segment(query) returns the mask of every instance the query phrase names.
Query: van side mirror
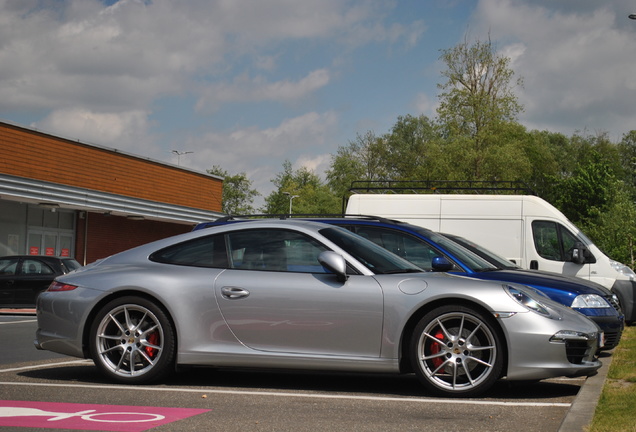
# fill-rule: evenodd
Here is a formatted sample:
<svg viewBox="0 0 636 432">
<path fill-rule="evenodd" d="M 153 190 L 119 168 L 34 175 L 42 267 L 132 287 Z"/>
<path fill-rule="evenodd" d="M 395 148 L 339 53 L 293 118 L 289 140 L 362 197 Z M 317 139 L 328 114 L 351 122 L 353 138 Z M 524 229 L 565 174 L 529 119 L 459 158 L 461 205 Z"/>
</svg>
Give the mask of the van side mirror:
<svg viewBox="0 0 636 432">
<path fill-rule="evenodd" d="M 319 263 L 329 271 L 333 273 L 337 276 L 337 280 L 341 282 L 345 282 L 348 278 L 346 271 L 346 267 L 347 267 L 345 259 L 340 255 L 332 251 L 323 251 L 318 257 Z"/>
<path fill-rule="evenodd" d="M 453 269 L 453 265 L 446 257 L 440 256 L 435 256 L 432 260 L 432 267 L 433 271 L 444 272 L 449 271 Z"/>
<path fill-rule="evenodd" d="M 585 246 L 581 242 L 577 242 L 574 246 L 568 253 L 568 260 L 576 264 L 583 265 L 586 261 L 586 255 L 589 255 L 589 252 Z"/>
</svg>

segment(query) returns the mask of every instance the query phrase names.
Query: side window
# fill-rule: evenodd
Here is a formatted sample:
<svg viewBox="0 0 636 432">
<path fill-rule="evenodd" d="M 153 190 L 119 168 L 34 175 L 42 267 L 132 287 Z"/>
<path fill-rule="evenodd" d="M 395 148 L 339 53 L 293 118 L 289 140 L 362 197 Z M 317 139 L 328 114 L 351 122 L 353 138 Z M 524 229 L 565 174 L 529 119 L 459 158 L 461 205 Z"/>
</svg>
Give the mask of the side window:
<svg viewBox="0 0 636 432">
<path fill-rule="evenodd" d="M 533 237 L 536 250 L 540 257 L 550 260 L 559 261 L 563 261 L 559 245 L 559 238 L 557 228 L 557 224 L 553 222 L 543 221 L 533 221 L 532 225 Z"/>
<path fill-rule="evenodd" d="M 574 248 L 577 242 L 580 242 L 571 232 L 561 225 L 560 228 L 561 238 L 563 249 L 566 253 Z"/>
<path fill-rule="evenodd" d="M 223 235 L 201 237 L 165 248 L 154 253 L 150 257 L 151 261 L 169 264 L 187 266 L 215 268 L 227 268 L 227 255 L 225 249 L 225 244 Z"/>
<path fill-rule="evenodd" d="M 436 256 L 442 256 L 444 255 L 422 240 L 417 239 L 407 233 L 386 228 L 371 227 L 363 226 L 354 226 L 355 233 L 372 241 L 382 247 L 409 261 L 424 270 L 428 271 L 432 270 L 432 259 Z"/>
<path fill-rule="evenodd" d="M 22 263 L 21 273 L 25 275 L 50 275 L 55 273 L 48 265 L 41 261 L 34 259 L 25 259 Z"/>
<path fill-rule="evenodd" d="M 15 258 L 0 259 L 0 276 L 11 276 L 15 275 L 17 268 L 18 260 L 19 259 Z"/>
<path fill-rule="evenodd" d="M 230 267 L 237 269 L 286 272 L 321 273 L 327 272 L 318 262 L 318 254 L 328 249 L 313 239 L 298 232 L 279 229 L 256 229 L 233 232 L 226 235 L 231 258 Z"/>
<path fill-rule="evenodd" d="M 579 240 L 569 231 L 561 225 L 554 222 L 546 221 L 533 221 L 532 227 L 534 243 L 538 254 L 543 258 L 556 261 L 566 261 L 565 252 L 570 251 Z"/>
</svg>

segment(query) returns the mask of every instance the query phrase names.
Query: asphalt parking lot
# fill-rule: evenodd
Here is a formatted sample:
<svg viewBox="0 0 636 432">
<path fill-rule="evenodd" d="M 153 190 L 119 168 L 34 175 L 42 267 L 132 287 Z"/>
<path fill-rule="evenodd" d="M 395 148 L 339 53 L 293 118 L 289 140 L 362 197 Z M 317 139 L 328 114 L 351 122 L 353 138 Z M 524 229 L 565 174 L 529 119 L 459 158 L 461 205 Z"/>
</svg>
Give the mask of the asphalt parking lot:
<svg viewBox="0 0 636 432">
<path fill-rule="evenodd" d="M 482 398 L 468 399 L 444 399 L 428 397 L 413 376 L 326 373 L 202 368 L 187 369 L 158 385 L 144 386 L 122 386 L 105 381 L 90 361 L 58 356 L 8 363 L 7 349 L 0 356 L 0 386 L 2 393 L 0 404 L 0 429 L 25 431 L 52 428 L 66 430 L 122 430 L 185 431 L 193 430 L 232 431 L 330 431 L 334 430 L 395 431 L 415 430 L 456 431 L 581 431 L 591 418 L 604 377 L 602 373 L 590 379 L 553 379 L 525 385 L 511 385 L 502 381 Z M 2 344 L 16 344 L 25 347 L 32 341 L 19 336 L 20 342 L 6 341 L 5 337 L 35 332 L 35 317 L 16 317 L 1 315 Z"/>
</svg>

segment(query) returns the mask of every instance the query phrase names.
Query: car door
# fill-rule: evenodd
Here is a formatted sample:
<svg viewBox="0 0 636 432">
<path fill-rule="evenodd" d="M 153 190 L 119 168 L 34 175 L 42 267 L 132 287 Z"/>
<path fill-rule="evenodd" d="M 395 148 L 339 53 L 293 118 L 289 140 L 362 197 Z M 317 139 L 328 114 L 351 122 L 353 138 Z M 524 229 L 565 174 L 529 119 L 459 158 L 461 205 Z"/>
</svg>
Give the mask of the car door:
<svg viewBox="0 0 636 432">
<path fill-rule="evenodd" d="M 0 305 L 11 305 L 15 304 L 15 292 L 16 274 L 18 269 L 19 259 L 18 257 L 9 257 L 0 259 Z"/>
<path fill-rule="evenodd" d="M 301 354 L 376 357 L 380 355 L 383 314 L 383 297 L 381 288 L 373 277 L 354 275 L 345 282 L 338 282 L 335 276 L 327 273 L 317 260 L 318 255 L 327 248 L 312 238 L 295 231 L 276 229 L 259 229 L 234 232 L 227 235 L 227 245 L 231 253 L 230 268 L 222 273 L 215 281 L 215 293 L 220 310 L 227 324 L 235 336 L 247 347 L 260 351 Z"/>
<path fill-rule="evenodd" d="M 34 305 L 38 294 L 47 289 L 55 276 L 55 271 L 46 263 L 38 258 L 22 258 L 15 284 L 14 299 L 15 304 L 28 305 Z"/>
<path fill-rule="evenodd" d="M 561 274 L 569 276 L 573 276 L 590 279 L 590 263 L 579 264 L 571 261 L 571 250 L 580 240 L 564 226 L 556 222 L 543 220 L 534 220 L 532 223 L 532 241 L 535 248 L 528 248 L 530 269 L 547 271 Z"/>
</svg>

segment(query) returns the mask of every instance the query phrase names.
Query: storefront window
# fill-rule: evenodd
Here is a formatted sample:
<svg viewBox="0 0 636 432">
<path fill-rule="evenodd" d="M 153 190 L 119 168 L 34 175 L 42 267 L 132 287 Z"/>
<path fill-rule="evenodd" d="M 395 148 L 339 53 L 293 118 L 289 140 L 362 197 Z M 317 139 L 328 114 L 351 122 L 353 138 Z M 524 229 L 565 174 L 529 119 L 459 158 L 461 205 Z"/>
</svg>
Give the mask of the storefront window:
<svg viewBox="0 0 636 432">
<path fill-rule="evenodd" d="M 75 222 L 75 211 L 57 208 L 53 210 L 17 202 L 0 200 L 0 256 L 7 255 L 43 255 L 74 256 Z"/>
<path fill-rule="evenodd" d="M 0 200 L 0 256 L 20 254 L 24 252 L 26 237 L 27 226 L 26 222 L 27 214 L 27 206 L 18 202 L 4 201 Z"/>
</svg>

